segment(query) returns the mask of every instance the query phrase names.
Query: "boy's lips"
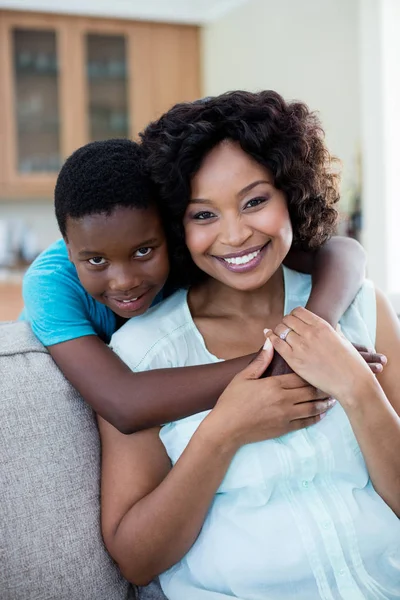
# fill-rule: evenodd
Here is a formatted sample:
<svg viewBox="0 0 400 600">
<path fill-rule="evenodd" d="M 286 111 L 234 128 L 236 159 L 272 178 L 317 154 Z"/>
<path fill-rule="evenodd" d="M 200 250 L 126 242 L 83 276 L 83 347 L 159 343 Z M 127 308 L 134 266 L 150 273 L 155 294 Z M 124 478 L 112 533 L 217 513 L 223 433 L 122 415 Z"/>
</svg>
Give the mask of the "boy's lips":
<svg viewBox="0 0 400 600">
<path fill-rule="evenodd" d="M 117 308 L 119 312 L 127 312 L 125 313 L 136 312 L 142 309 L 147 303 L 147 297 L 150 290 L 147 290 L 144 292 L 132 294 L 128 297 L 121 296 L 117 297 L 113 297 L 109 296 L 107 297 L 110 304 L 111 304 Z"/>
</svg>

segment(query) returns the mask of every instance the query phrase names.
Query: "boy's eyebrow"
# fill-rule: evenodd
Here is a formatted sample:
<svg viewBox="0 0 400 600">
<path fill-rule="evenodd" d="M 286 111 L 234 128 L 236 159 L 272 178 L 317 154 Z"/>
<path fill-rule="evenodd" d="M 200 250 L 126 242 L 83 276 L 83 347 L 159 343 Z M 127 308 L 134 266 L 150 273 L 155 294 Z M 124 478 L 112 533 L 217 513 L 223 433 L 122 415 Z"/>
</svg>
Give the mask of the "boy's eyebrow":
<svg viewBox="0 0 400 600">
<path fill-rule="evenodd" d="M 270 181 L 266 180 L 258 180 L 246 186 L 236 194 L 239 197 L 244 195 L 250 191 L 255 187 L 258 185 L 263 184 L 267 184 L 272 185 Z M 199 199 L 195 198 L 189 201 L 189 204 L 201 203 L 202 204 L 213 204 L 213 202 L 209 200 L 205 199 L 197 198 Z"/>
<path fill-rule="evenodd" d="M 100 250 L 96 250 L 84 249 L 78 252 L 78 256 L 82 257 L 91 256 L 103 256 L 107 254 L 106 252 Z M 158 242 L 158 238 L 152 238 L 143 241 L 138 244 L 137 244 L 131 248 L 131 251 L 135 250 L 154 244 Z"/>
</svg>

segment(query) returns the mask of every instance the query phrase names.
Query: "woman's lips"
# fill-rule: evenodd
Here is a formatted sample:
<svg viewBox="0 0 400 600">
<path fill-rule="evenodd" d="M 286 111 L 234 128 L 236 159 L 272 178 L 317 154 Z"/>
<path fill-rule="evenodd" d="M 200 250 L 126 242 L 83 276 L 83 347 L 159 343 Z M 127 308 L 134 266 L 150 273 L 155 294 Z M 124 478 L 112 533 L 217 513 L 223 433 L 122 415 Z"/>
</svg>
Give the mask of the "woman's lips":
<svg viewBox="0 0 400 600">
<path fill-rule="evenodd" d="M 237 273 L 242 273 L 250 271 L 256 268 L 261 262 L 270 243 L 271 242 L 267 242 L 264 246 L 247 254 L 239 253 L 236 257 L 230 256 L 226 258 L 214 256 L 227 270 Z"/>
</svg>

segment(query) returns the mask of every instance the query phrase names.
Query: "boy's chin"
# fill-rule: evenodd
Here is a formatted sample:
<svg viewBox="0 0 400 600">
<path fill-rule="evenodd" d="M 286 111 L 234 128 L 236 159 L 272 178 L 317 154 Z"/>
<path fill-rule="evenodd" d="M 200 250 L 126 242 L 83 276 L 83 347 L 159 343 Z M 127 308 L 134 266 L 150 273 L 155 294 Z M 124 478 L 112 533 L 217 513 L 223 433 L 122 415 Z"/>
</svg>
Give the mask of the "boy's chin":
<svg viewBox="0 0 400 600">
<path fill-rule="evenodd" d="M 113 309 L 113 312 L 119 317 L 123 319 L 128 320 L 137 316 L 139 316 L 145 313 L 150 307 L 151 306 L 147 306 L 144 308 L 139 310 L 133 311 L 118 311 Z"/>
</svg>

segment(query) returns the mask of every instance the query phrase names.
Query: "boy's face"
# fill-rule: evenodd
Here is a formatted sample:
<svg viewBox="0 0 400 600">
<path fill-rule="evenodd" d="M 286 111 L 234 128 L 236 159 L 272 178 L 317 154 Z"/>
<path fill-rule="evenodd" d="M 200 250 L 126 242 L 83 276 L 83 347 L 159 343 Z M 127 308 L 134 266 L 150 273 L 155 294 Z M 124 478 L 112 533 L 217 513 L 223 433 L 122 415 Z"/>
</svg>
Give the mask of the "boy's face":
<svg viewBox="0 0 400 600">
<path fill-rule="evenodd" d="M 166 239 L 158 212 L 154 206 L 144 209 L 118 207 L 110 214 L 94 214 L 78 219 L 67 218 L 67 237 L 66 242 L 70 260 L 75 265 L 81 284 L 94 299 L 106 305 L 119 316 L 127 319 L 144 313 L 151 305 L 154 299 L 164 286 L 169 272 L 169 263 Z"/>
</svg>

